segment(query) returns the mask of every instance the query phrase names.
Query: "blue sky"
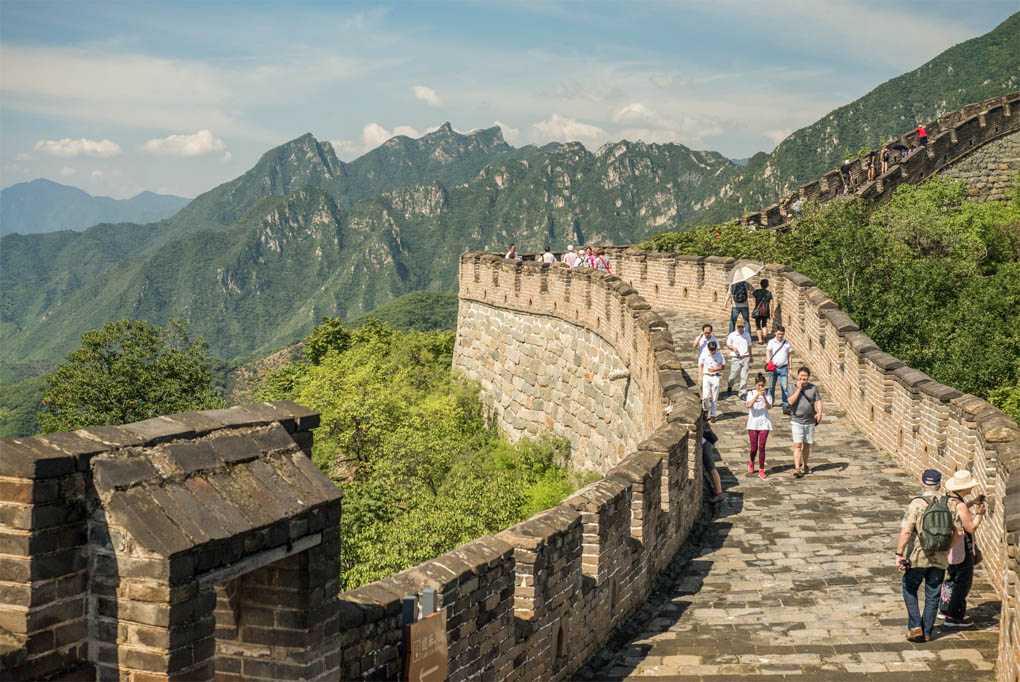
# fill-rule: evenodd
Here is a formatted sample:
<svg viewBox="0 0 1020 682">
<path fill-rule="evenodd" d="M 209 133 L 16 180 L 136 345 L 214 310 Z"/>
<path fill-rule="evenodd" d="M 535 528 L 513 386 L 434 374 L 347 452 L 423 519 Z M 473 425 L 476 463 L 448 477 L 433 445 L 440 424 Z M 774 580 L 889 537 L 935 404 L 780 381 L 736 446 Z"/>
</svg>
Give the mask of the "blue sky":
<svg viewBox="0 0 1020 682">
<path fill-rule="evenodd" d="M 395 134 L 419 135 L 447 121 L 463 131 L 500 124 L 511 145 L 578 139 L 590 149 L 620 138 L 679 143 L 737 158 L 772 149 L 784 136 L 962 41 L 988 32 L 1018 8 L 1016 0 L 898 2 L 894 0 L 719 0 L 692 2 L 407 2 L 403 3 L 267 2 L 64 2 L 0 0 L 0 186 L 44 176 L 91 192 L 126 198 L 144 189 L 193 196 L 246 171 L 267 149 L 307 132 L 334 143 L 342 159 L 351 160 Z"/>
</svg>

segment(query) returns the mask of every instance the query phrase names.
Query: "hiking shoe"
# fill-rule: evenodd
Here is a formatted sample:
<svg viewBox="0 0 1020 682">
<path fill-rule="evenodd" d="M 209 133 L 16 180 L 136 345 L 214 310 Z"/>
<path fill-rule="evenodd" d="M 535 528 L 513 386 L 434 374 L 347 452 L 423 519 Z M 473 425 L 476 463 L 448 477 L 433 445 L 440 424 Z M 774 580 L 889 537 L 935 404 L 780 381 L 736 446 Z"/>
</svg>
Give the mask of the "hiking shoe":
<svg viewBox="0 0 1020 682">
<path fill-rule="evenodd" d="M 802 468 L 801 470 L 803 475 L 810 473 L 810 468 L 809 466 L 805 464 Z"/>
<path fill-rule="evenodd" d="M 966 627 L 972 627 L 974 624 L 972 619 L 966 617 L 958 619 L 947 617 L 946 616 L 944 624 L 947 627 L 959 628 Z"/>
<path fill-rule="evenodd" d="M 799 478 L 803 477 L 805 473 L 804 469 L 800 468 L 796 468 L 793 473 L 794 477 Z"/>
<path fill-rule="evenodd" d="M 764 469 L 760 469 L 759 468 L 758 473 L 759 478 L 763 479 L 767 479 L 767 475 Z"/>
<path fill-rule="evenodd" d="M 722 501 L 725 497 L 724 493 L 721 492 L 708 499 L 708 501 L 713 504 L 717 503 Z"/>
<path fill-rule="evenodd" d="M 906 638 L 907 641 L 916 642 L 922 642 L 927 640 L 923 632 L 922 628 L 918 627 L 919 628 L 914 628 L 908 631 Z"/>
<path fill-rule="evenodd" d="M 946 614 L 940 611 L 937 614 L 936 618 L 939 619 L 944 619 L 946 618 Z"/>
</svg>

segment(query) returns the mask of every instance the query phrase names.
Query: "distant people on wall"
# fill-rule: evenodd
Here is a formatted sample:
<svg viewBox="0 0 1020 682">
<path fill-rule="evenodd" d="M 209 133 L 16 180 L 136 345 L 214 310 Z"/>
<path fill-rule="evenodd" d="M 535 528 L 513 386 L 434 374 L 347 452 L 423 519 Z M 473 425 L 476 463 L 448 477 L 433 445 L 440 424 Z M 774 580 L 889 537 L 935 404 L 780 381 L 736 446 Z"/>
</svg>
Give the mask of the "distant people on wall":
<svg viewBox="0 0 1020 682">
<path fill-rule="evenodd" d="M 515 244 L 511 244 L 505 256 L 505 259 L 512 260 L 516 260 L 521 259 L 517 252 Z"/>
<path fill-rule="evenodd" d="M 574 263 L 573 267 L 590 267 L 588 256 L 584 248 L 580 248 L 578 252 L 578 256 Z"/>
<path fill-rule="evenodd" d="M 754 305 L 752 316 L 755 321 L 755 326 L 759 344 L 764 345 L 765 343 L 764 337 L 767 333 L 768 322 L 773 316 L 773 294 L 768 290 L 769 282 L 767 279 L 761 279 L 759 285 L 759 289 L 753 291 Z"/>
<path fill-rule="evenodd" d="M 919 125 L 916 129 L 917 136 L 918 140 L 918 144 L 922 147 L 927 146 L 928 138 L 927 133 L 923 125 Z"/>
<path fill-rule="evenodd" d="M 573 245 L 568 245 L 567 251 L 562 258 L 562 262 L 570 268 L 574 267 L 578 259 L 578 255 L 575 251 Z"/>
<path fill-rule="evenodd" d="M 549 245 L 545 246 L 544 251 L 542 258 L 542 263 L 552 264 L 556 264 L 557 260 L 555 256 L 551 251 L 551 249 Z"/>
<path fill-rule="evenodd" d="M 734 332 L 736 320 L 742 316 L 745 322 L 749 325 L 750 321 L 748 305 L 753 292 L 752 287 L 745 281 L 735 283 L 731 286 L 724 300 L 723 306 L 724 310 L 731 301 L 729 333 Z"/>
<path fill-rule="evenodd" d="M 801 218 L 803 210 L 804 202 L 802 198 L 798 197 L 792 204 L 791 206 L 794 212 L 795 218 Z"/>
<path fill-rule="evenodd" d="M 729 334 L 726 341 L 726 346 L 731 352 L 730 368 L 727 386 L 727 392 L 732 393 L 736 384 L 738 396 L 743 400 L 746 392 L 746 382 L 750 363 L 753 362 L 752 341 L 750 334 L 746 331 L 744 321 L 737 321 L 736 330 Z"/>
<path fill-rule="evenodd" d="M 876 155 L 874 151 L 871 151 L 865 156 L 864 163 L 865 170 L 867 171 L 867 177 L 868 181 L 872 181 L 875 179 L 876 165 Z"/>
<path fill-rule="evenodd" d="M 611 270 L 608 256 L 606 256 L 604 248 L 598 248 L 594 257 L 593 266 L 597 269 L 606 272 L 607 274 L 611 274 Z"/>
<path fill-rule="evenodd" d="M 713 487 L 714 494 L 708 501 L 713 504 L 720 502 L 725 498 L 723 491 L 720 477 L 715 464 L 715 444 L 718 438 L 707 424 L 703 428 L 702 447 L 702 454 L 703 468 L 710 479 Z"/>
<path fill-rule="evenodd" d="M 781 390 L 783 414 L 790 414 L 787 391 L 788 385 L 788 367 L 791 357 L 792 348 L 789 341 L 785 339 L 785 328 L 781 325 L 776 325 L 774 338 L 767 343 L 766 350 L 767 359 L 766 369 L 771 375 L 769 392 L 774 396 L 777 382 L 779 383 Z"/>
<path fill-rule="evenodd" d="M 854 190 L 854 182 L 852 172 L 852 159 L 846 159 L 841 166 L 839 170 L 843 185 L 843 194 L 845 195 Z"/>
<path fill-rule="evenodd" d="M 794 476 L 800 478 L 809 473 L 808 459 L 813 442 L 815 426 L 821 422 L 823 405 L 817 387 L 810 382 L 810 368 L 802 367 L 798 370 L 796 389 L 790 398 L 791 427 L 794 445 L 793 455 L 794 459 Z"/>
<path fill-rule="evenodd" d="M 716 341 L 710 341 L 707 345 L 699 358 L 699 366 L 702 376 L 702 392 L 703 410 L 708 415 L 710 422 L 714 423 L 717 418 L 717 408 L 722 370 L 726 363 L 724 357 L 718 350 L 719 346 Z"/>
<path fill-rule="evenodd" d="M 767 476 L 765 470 L 766 444 L 769 434 L 773 427 L 769 415 L 769 411 L 772 406 L 772 394 L 766 391 L 766 379 L 760 372 L 755 378 L 755 389 L 747 392 L 745 401 L 749 411 L 746 426 L 748 432 L 750 445 L 750 461 L 748 467 L 748 474 L 755 474 L 755 459 L 757 454 L 758 462 L 758 476 L 764 480 Z"/>
<path fill-rule="evenodd" d="M 890 152 L 888 146 L 883 146 L 880 153 L 881 167 L 881 174 L 884 174 L 888 171 L 890 159 Z"/>
</svg>

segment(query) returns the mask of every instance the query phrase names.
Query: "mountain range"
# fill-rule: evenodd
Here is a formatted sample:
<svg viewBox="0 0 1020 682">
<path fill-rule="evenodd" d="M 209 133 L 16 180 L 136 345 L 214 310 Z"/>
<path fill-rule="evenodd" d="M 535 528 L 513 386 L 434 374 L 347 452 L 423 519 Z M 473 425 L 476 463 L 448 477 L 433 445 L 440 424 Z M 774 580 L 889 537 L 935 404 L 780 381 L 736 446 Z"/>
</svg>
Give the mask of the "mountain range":
<svg viewBox="0 0 1020 682">
<path fill-rule="evenodd" d="M 18 183 L 0 191 L 0 235 L 14 233 L 31 234 L 64 230 L 80 230 L 104 222 L 131 222 L 142 223 L 160 220 L 171 216 L 190 202 L 187 198 L 144 191 L 129 199 L 119 200 L 104 196 L 93 196 L 78 188 L 43 179 L 38 179 L 28 182 Z"/>
<path fill-rule="evenodd" d="M 105 223 L 80 232 L 4 236 L 0 242 L 0 380 L 34 375 L 77 346 L 81 332 L 112 320 L 134 317 L 163 325 L 169 316 L 190 318 L 192 333 L 205 337 L 219 358 L 253 357 L 284 346 L 307 333 L 323 316 L 355 317 L 409 291 L 455 291 L 458 254 L 471 249 L 501 250 L 514 241 L 524 251 L 569 244 L 631 243 L 676 226 L 729 219 L 772 202 L 783 192 L 830 169 L 846 150 L 875 144 L 953 108 L 1015 89 L 1020 54 L 1008 47 L 1020 33 L 1020 13 L 985 36 L 955 46 L 913 72 L 893 80 L 787 138 L 771 155 L 757 154 L 743 167 L 714 152 L 692 150 L 682 145 L 623 141 L 606 144 L 593 153 L 577 142 L 515 148 L 505 142 L 498 127 L 461 134 L 447 124 L 417 140 L 399 136 L 348 164 L 338 159 L 331 145 L 307 134 L 269 151 L 248 172 L 203 194 L 169 218 L 151 224 Z"/>
</svg>

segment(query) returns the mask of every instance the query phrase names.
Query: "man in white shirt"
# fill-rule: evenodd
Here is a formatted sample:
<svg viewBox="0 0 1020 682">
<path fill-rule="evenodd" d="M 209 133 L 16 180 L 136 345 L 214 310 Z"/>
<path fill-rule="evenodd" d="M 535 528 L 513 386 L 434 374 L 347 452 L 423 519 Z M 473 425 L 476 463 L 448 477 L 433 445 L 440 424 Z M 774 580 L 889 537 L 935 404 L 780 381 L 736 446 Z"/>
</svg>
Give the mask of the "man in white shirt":
<svg viewBox="0 0 1020 682">
<path fill-rule="evenodd" d="M 556 257 L 551 251 L 549 246 L 545 246 L 545 251 L 542 257 L 542 261 L 545 263 L 552 264 L 556 263 Z"/>
<path fill-rule="evenodd" d="M 774 397 L 777 380 L 781 388 L 783 414 L 791 414 L 788 399 L 788 370 L 792 349 L 789 341 L 785 339 L 785 328 L 779 324 L 775 331 L 775 336 L 767 345 L 767 363 L 772 362 L 776 368 L 771 372 L 770 387 L 769 391 Z"/>
<path fill-rule="evenodd" d="M 750 334 L 746 331 L 744 320 L 736 322 L 736 330 L 728 335 L 726 345 L 731 353 L 730 367 L 727 392 L 732 394 L 735 378 L 738 382 L 737 389 L 739 397 L 743 399 L 746 393 L 746 381 L 750 364 L 752 360 L 752 342 Z"/>
<path fill-rule="evenodd" d="M 562 262 L 571 268 L 575 266 L 578 256 L 574 249 L 573 245 L 568 245 L 567 252 L 563 255 Z"/>
<path fill-rule="evenodd" d="M 589 267 L 589 260 L 587 255 L 585 249 L 581 248 L 578 252 L 578 256 L 575 262 L 573 267 Z"/>
<path fill-rule="evenodd" d="M 712 333 L 713 329 L 712 325 L 705 323 L 703 327 L 702 333 L 696 336 L 692 343 L 692 347 L 696 349 L 696 353 L 699 359 L 699 374 L 698 381 L 700 385 L 702 379 L 701 370 L 701 357 L 708 343 L 714 341 L 718 348 L 719 343 Z"/>
<path fill-rule="evenodd" d="M 727 364 L 718 349 L 718 343 L 714 341 L 709 341 L 699 358 L 699 368 L 702 378 L 702 392 L 703 408 L 710 418 L 711 422 L 715 423 L 722 368 Z"/>
</svg>

